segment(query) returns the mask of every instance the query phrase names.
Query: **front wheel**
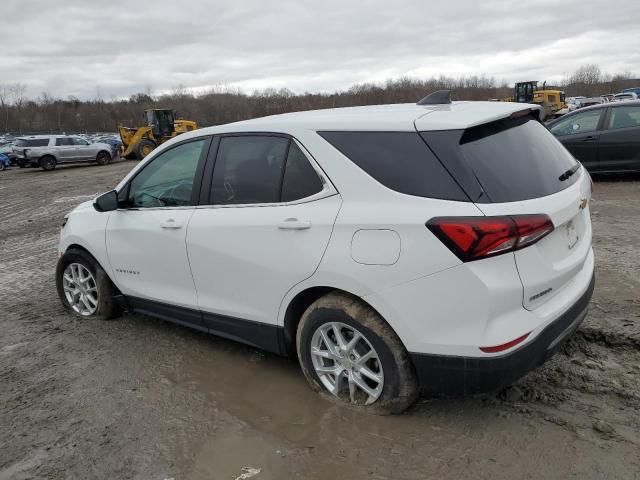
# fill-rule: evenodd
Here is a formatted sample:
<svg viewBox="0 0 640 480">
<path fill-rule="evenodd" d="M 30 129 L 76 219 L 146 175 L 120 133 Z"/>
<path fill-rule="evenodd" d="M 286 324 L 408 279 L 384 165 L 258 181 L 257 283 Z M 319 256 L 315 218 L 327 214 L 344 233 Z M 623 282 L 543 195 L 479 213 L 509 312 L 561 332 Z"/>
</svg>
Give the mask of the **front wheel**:
<svg viewBox="0 0 640 480">
<path fill-rule="evenodd" d="M 141 139 L 136 147 L 137 158 L 144 159 L 148 155 L 156 148 L 156 144 L 150 140 L 146 139 Z"/>
<path fill-rule="evenodd" d="M 360 300 L 343 293 L 332 293 L 314 302 L 302 316 L 296 338 L 298 355 L 303 372 L 313 389 L 329 396 L 333 400 L 375 413 L 382 414 L 400 413 L 414 402 L 418 394 L 417 379 L 406 349 L 396 334 L 380 315 Z"/>
<path fill-rule="evenodd" d="M 111 157 L 109 153 L 105 152 L 101 152 L 96 156 L 96 161 L 98 165 L 103 166 L 109 164 L 111 160 Z"/>
<path fill-rule="evenodd" d="M 97 262 L 87 253 L 78 249 L 70 249 L 59 260 L 56 271 L 56 285 L 59 297 L 64 307 L 71 313 L 79 317 L 89 318 L 110 319 L 120 315 L 120 309 L 115 301 L 116 289 L 107 275 Z"/>
</svg>

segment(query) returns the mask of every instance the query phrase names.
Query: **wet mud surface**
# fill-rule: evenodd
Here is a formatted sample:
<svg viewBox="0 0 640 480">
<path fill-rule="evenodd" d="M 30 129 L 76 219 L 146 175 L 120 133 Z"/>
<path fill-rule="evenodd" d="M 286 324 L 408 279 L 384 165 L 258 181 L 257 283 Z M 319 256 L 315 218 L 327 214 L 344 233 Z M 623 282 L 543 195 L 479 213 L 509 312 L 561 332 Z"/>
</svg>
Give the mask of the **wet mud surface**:
<svg viewBox="0 0 640 480">
<path fill-rule="evenodd" d="M 297 365 L 277 356 L 150 318 L 131 315 L 109 322 L 75 319 L 64 312 L 56 296 L 53 279 L 59 225 L 64 214 L 79 203 L 113 187 L 134 163 L 120 162 L 103 167 L 85 166 L 61 168 L 51 172 L 17 168 L 0 173 L 0 479 L 52 478 L 133 479 L 238 479 L 336 478 L 407 479 L 442 478 L 509 479 L 515 478 L 638 479 L 640 470 L 640 177 L 597 178 L 592 206 L 598 282 L 587 320 L 557 356 L 510 387 L 494 394 L 448 400 L 423 398 L 403 415 L 388 417 L 365 415 L 325 401 L 310 389 Z"/>
</svg>

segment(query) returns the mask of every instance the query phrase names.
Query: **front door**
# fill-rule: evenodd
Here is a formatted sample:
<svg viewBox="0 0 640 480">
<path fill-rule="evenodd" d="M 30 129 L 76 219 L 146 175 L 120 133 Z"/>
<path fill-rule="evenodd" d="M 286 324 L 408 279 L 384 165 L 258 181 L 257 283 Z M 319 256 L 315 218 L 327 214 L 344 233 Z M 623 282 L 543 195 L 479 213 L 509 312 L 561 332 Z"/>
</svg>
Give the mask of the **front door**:
<svg viewBox="0 0 640 480">
<path fill-rule="evenodd" d="M 92 150 L 89 142 L 86 140 L 79 137 L 73 137 L 73 141 L 75 146 L 75 160 L 82 160 L 89 159 L 92 155 Z"/>
<path fill-rule="evenodd" d="M 276 326 L 280 304 L 288 290 L 314 273 L 326 249 L 342 199 L 327 179 L 303 151 L 302 147 L 287 136 L 257 135 L 225 136 L 220 139 L 208 200 L 196 210 L 190 222 L 187 237 L 188 251 L 203 317 L 212 332 L 274 350 L 276 343 L 275 329 L 265 329 L 265 325 Z"/>
<path fill-rule="evenodd" d="M 143 167 L 119 194 L 123 208 L 111 213 L 106 229 L 106 242 L 108 257 L 115 275 L 114 281 L 124 295 L 131 297 L 135 306 L 145 302 L 154 302 L 159 311 L 152 312 L 160 316 L 172 306 L 193 310 L 193 315 L 183 315 L 186 322 L 202 327 L 197 305 L 196 291 L 190 269 L 185 242 L 188 224 L 194 213 L 200 182 L 200 168 L 205 159 L 208 140 L 201 138 L 180 144 L 161 153 Z"/>
<path fill-rule="evenodd" d="M 598 144 L 600 136 L 599 125 L 603 113 L 606 109 L 601 108 L 572 114 L 562 119 L 553 125 L 550 130 L 562 143 L 578 161 L 579 161 L 589 170 L 598 170 Z"/>
<path fill-rule="evenodd" d="M 605 128 L 601 133 L 599 145 L 599 159 L 600 167 L 605 170 L 640 170 L 640 105 L 615 105 L 610 108 L 610 115 L 606 122 Z"/>
</svg>

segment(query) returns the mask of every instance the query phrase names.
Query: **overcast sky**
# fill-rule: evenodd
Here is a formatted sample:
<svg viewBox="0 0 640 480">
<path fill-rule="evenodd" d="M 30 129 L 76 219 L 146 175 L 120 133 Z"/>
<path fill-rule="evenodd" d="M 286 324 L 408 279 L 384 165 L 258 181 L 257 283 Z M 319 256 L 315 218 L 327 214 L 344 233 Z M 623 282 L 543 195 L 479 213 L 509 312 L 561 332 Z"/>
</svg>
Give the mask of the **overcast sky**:
<svg viewBox="0 0 640 480">
<path fill-rule="evenodd" d="M 344 89 L 357 82 L 379 81 L 404 75 L 422 77 L 443 75 L 455 76 L 481 74 L 511 83 L 524 80 L 556 81 L 586 63 L 597 63 L 605 73 L 628 71 L 640 77 L 640 0 L 543 0 L 525 1 L 467 0 L 462 1 L 316 0 L 247 0 L 207 1 L 189 0 L 141 2 L 114 0 L 1 0 L 2 20 L 0 56 L 0 84 L 19 82 L 26 84 L 28 96 L 35 97 L 45 91 L 55 96 L 92 98 L 99 94 L 102 98 L 121 97 L 150 89 L 159 93 L 181 84 L 189 88 L 205 89 L 215 85 L 237 86 L 250 93 L 254 88 L 288 88 L 297 93 Z"/>
</svg>

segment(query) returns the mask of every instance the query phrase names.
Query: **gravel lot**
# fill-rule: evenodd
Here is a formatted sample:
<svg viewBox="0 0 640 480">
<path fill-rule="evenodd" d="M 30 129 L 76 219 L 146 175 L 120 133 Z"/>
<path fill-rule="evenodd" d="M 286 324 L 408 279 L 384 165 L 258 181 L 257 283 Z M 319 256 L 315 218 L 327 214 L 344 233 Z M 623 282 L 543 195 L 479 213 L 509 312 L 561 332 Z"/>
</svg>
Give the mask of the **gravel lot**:
<svg viewBox="0 0 640 480">
<path fill-rule="evenodd" d="M 593 210 L 598 283 L 587 320 L 560 354 L 510 388 L 495 394 L 453 400 L 423 399 L 404 415 L 392 417 L 368 416 L 325 402 L 310 390 L 297 366 L 279 357 L 150 318 L 131 315 L 110 322 L 80 321 L 64 313 L 56 295 L 53 280 L 59 224 L 64 214 L 79 203 L 113 187 L 134 163 L 121 161 L 104 167 L 86 166 L 60 168 L 50 173 L 32 169 L 0 171 L 0 479 L 55 478 L 129 479 L 237 479 L 245 466 L 261 470 L 254 479 L 319 478 L 423 479 L 427 478 L 524 479 L 529 478 L 640 479 L 640 177 L 596 179 Z"/>
</svg>

